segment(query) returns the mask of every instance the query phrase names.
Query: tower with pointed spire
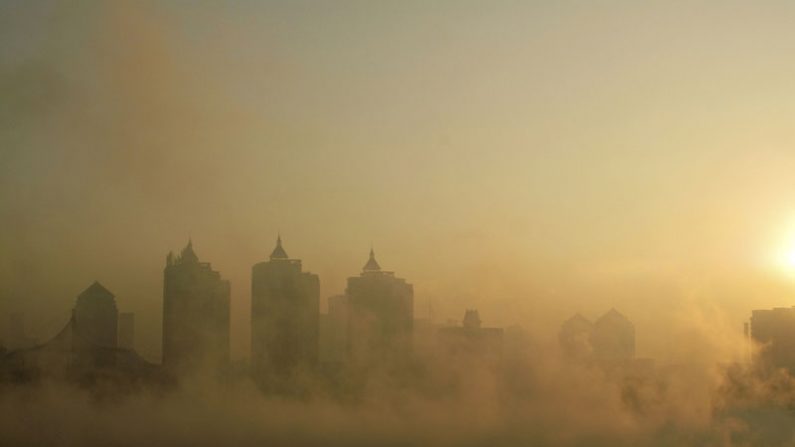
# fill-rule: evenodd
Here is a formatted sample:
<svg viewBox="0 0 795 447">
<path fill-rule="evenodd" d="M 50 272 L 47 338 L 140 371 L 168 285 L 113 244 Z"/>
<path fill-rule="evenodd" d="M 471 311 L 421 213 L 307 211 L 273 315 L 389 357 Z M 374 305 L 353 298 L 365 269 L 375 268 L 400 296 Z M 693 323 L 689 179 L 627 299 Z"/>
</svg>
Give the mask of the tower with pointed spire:
<svg viewBox="0 0 795 447">
<path fill-rule="evenodd" d="M 212 269 L 210 263 L 200 262 L 193 248 L 190 238 L 187 245 L 176 258 L 172 252 L 168 254 L 164 271 L 163 316 L 163 366 L 181 372 L 195 371 L 200 368 L 208 367 L 212 369 L 225 367 L 229 360 L 230 314 L 230 283 L 222 278 L 220 273 Z"/>
<path fill-rule="evenodd" d="M 396 277 L 393 272 L 382 270 L 375 257 L 374 251 L 371 247 L 368 259 L 360 275 L 348 279 L 346 293 L 348 308 L 348 351 L 353 367 L 369 366 L 405 360 L 411 349 L 414 316 L 413 303 L 413 286 L 404 279 Z"/>
<path fill-rule="evenodd" d="M 289 259 L 287 254 L 282 245 L 282 242 L 280 234 L 278 234 L 277 237 L 276 245 L 274 249 L 271 253 L 270 258 L 272 260 L 284 260 Z"/>
<path fill-rule="evenodd" d="M 268 261 L 257 263 L 252 267 L 251 302 L 251 353 L 252 371 L 256 379 L 261 383 L 275 377 L 287 377 L 298 370 L 311 370 L 317 364 L 319 344 L 319 280 L 317 275 L 302 271 L 301 260 L 290 259 L 282 245 L 282 240 L 279 234 Z"/>
<path fill-rule="evenodd" d="M 374 249 L 371 247 L 369 255 L 369 259 L 363 268 L 363 272 L 379 272 L 381 269 L 378 263 L 375 258 Z"/>
</svg>

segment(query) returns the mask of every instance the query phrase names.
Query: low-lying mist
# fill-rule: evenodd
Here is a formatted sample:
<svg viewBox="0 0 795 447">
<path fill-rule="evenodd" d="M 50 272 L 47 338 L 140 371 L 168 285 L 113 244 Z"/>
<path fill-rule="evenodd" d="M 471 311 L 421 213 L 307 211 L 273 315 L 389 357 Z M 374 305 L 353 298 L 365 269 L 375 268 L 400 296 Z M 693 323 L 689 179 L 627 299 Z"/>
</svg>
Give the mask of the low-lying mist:
<svg viewBox="0 0 795 447">
<path fill-rule="evenodd" d="M 138 446 L 143 445 L 420 445 L 492 446 L 503 445 L 610 446 L 631 445 L 674 446 L 790 446 L 795 438 L 793 404 L 795 381 L 783 372 L 761 377 L 748 363 L 719 363 L 717 356 L 733 349 L 743 350 L 742 340 L 694 320 L 690 328 L 692 363 L 658 366 L 655 371 L 640 374 L 611 372 L 564 357 L 557 346 L 547 346 L 519 330 L 506 345 L 501 362 L 495 364 L 468 357 L 452 356 L 437 348 L 417 349 L 411 380 L 398 380 L 382 370 L 341 380 L 356 380 L 354 391 L 342 391 L 328 380 L 307 374 L 300 377 L 300 395 L 265 394 L 243 374 L 221 380 L 199 375 L 180 380 L 178 387 L 164 389 L 142 388 L 122 393 L 95 385 L 90 388 L 48 382 L 27 386 L 3 387 L 0 396 L 0 436 L 6 445 Z"/>
</svg>

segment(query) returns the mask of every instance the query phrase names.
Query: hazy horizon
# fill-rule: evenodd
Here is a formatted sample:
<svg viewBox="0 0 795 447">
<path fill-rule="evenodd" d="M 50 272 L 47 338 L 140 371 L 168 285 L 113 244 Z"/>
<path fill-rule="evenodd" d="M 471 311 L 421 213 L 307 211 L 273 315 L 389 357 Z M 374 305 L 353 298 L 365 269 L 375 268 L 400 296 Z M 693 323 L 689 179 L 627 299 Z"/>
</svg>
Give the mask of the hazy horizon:
<svg viewBox="0 0 795 447">
<path fill-rule="evenodd" d="M 522 325 L 540 337 L 555 338 L 559 324 L 577 311 L 592 319 L 615 306 L 638 326 L 638 355 L 674 363 L 688 357 L 678 344 L 689 336 L 693 320 L 715 324 L 739 336 L 752 309 L 795 305 L 795 263 L 779 262 L 795 250 L 795 153 L 793 145 L 795 8 L 790 2 L 615 2 L 604 4 L 545 2 L 96 2 L 36 2 L 3 2 L 0 13 L 0 214 L 5 224 L 0 239 L 0 312 L 23 312 L 30 334 L 44 341 L 62 326 L 77 294 L 97 279 L 116 295 L 120 310 L 136 312 L 139 349 L 150 360 L 159 356 L 164 256 L 193 238 L 198 255 L 232 282 L 232 356 L 247 357 L 251 265 L 267 258 L 280 231 L 288 253 L 321 278 L 321 300 L 344 291 L 346 278 L 359 273 L 372 243 L 382 266 L 415 285 L 415 316 L 426 317 L 431 302 L 436 320 L 460 319 L 466 308 L 478 308 L 487 326 Z"/>
<path fill-rule="evenodd" d="M 783 1 L 435 1 L 4 0 L 0 2 L 0 334 L 0 408 L 0 445 L 158 446 L 246 445 L 443 446 L 792 446 L 795 442 L 795 32 L 795 3 Z M 275 245 L 279 234 L 285 250 L 266 263 Z M 324 318 L 328 297 L 345 293 Z M 134 344 L 129 317 L 118 312 L 135 313 Z M 210 263 L 227 284 L 197 261 Z M 372 247 L 380 267 L 367 261 Z"/>
</svg>

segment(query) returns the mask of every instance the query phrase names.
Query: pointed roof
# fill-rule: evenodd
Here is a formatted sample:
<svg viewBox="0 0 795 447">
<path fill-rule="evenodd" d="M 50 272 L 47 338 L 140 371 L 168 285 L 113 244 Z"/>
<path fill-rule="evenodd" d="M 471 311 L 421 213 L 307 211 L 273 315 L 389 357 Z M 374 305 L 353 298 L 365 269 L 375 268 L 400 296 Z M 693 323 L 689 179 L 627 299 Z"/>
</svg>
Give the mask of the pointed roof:
<svg viewBox="0 0 795 447">
<path fill-rule="evenodd" d="M 276 246 L 272 252 L 270 256 L 270 260 L 277 259 L 288 259 L 288 256 L 285 250 L 283 249 L 280 234 L 277 237 L 277 241 Z"/>
<path fill-rule="evenodd" d="M 189 260 L 198 262 L 198 258 L 193 249 L 192 240 L 189 236 L 189 240 L 187 246 L 183 249 L 181 253 L 181 257 L 183 261 Z"/>
<path fill-rule="evenodd" d="M 116 297 L 114 295 L 97 281 L 94 281 L 90 286 L 78 295 L 79 297 L 86 296 L 108 297 L 112 298 Z"/>
<path fill-rule="evenodd" d="M 97 309 L 107 309 L 116 312 L 116 304 L 114 295 L 97 281 L 96 281 L 77 296 L 74 308 L 74 312 L 82 312 L 88 309 L 88 313 L 95 313 Z"/>
<path fill-rule="evenodd" d="M 368 261 L 363 267 L 363 271 L 368 272 L 373 272 L 380 271 L 381 268 L 377 261 L 376 261 L 373 248 L 371 248 Z"/>
</svg>

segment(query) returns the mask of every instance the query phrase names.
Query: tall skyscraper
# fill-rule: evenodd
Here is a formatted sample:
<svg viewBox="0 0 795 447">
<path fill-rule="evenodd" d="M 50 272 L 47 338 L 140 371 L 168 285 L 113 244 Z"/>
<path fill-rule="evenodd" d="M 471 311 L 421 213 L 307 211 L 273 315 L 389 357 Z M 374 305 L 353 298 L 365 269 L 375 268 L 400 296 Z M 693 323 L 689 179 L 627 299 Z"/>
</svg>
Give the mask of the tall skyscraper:
<svg viewBox="0 0 795 447">
<path fill-rule="evenodd" d="M 302 271 L 301 260 L 290 259 L 282 246 L 282 239 L 278 236 L 276 245 L 268 261 L 258 263 L 252 267 L 251 349 L 252 369 L 256 377 L 263 379 L 270 374 L 287 375 L 299 369 L 309 369 L 314 367 L 318 361 L 319 341 L 319 280 L 317 275 Z"/>
<path fill-rule="evenodd" d="M 411 351 L 414 314 L 413 303 L 413 286 L 404 279 L 395 277 L 393 272 L 383 271 L 375 258 L 372 248 L 369 257 L 360 276 L 348 278 L 346 293 L 348 309 L 348 343 L 350 359 L 354 367 L 378 364 L 389 364 L 390 360 L 403 361 Z"/>
<path fill-rule="evenodd" d="M 229 362 L 230 312 L 230 283 L 222 279 L 220 273 L 211 269 L 210 263 L 200 262 L 190 241 L 178 257 L 169 252 L 164 273 L 163 328 L 163 365 L 169 369 L 183 371 L 194 370 L 201 367 L 217 368 L 225 366 Z"/>
</svg>

